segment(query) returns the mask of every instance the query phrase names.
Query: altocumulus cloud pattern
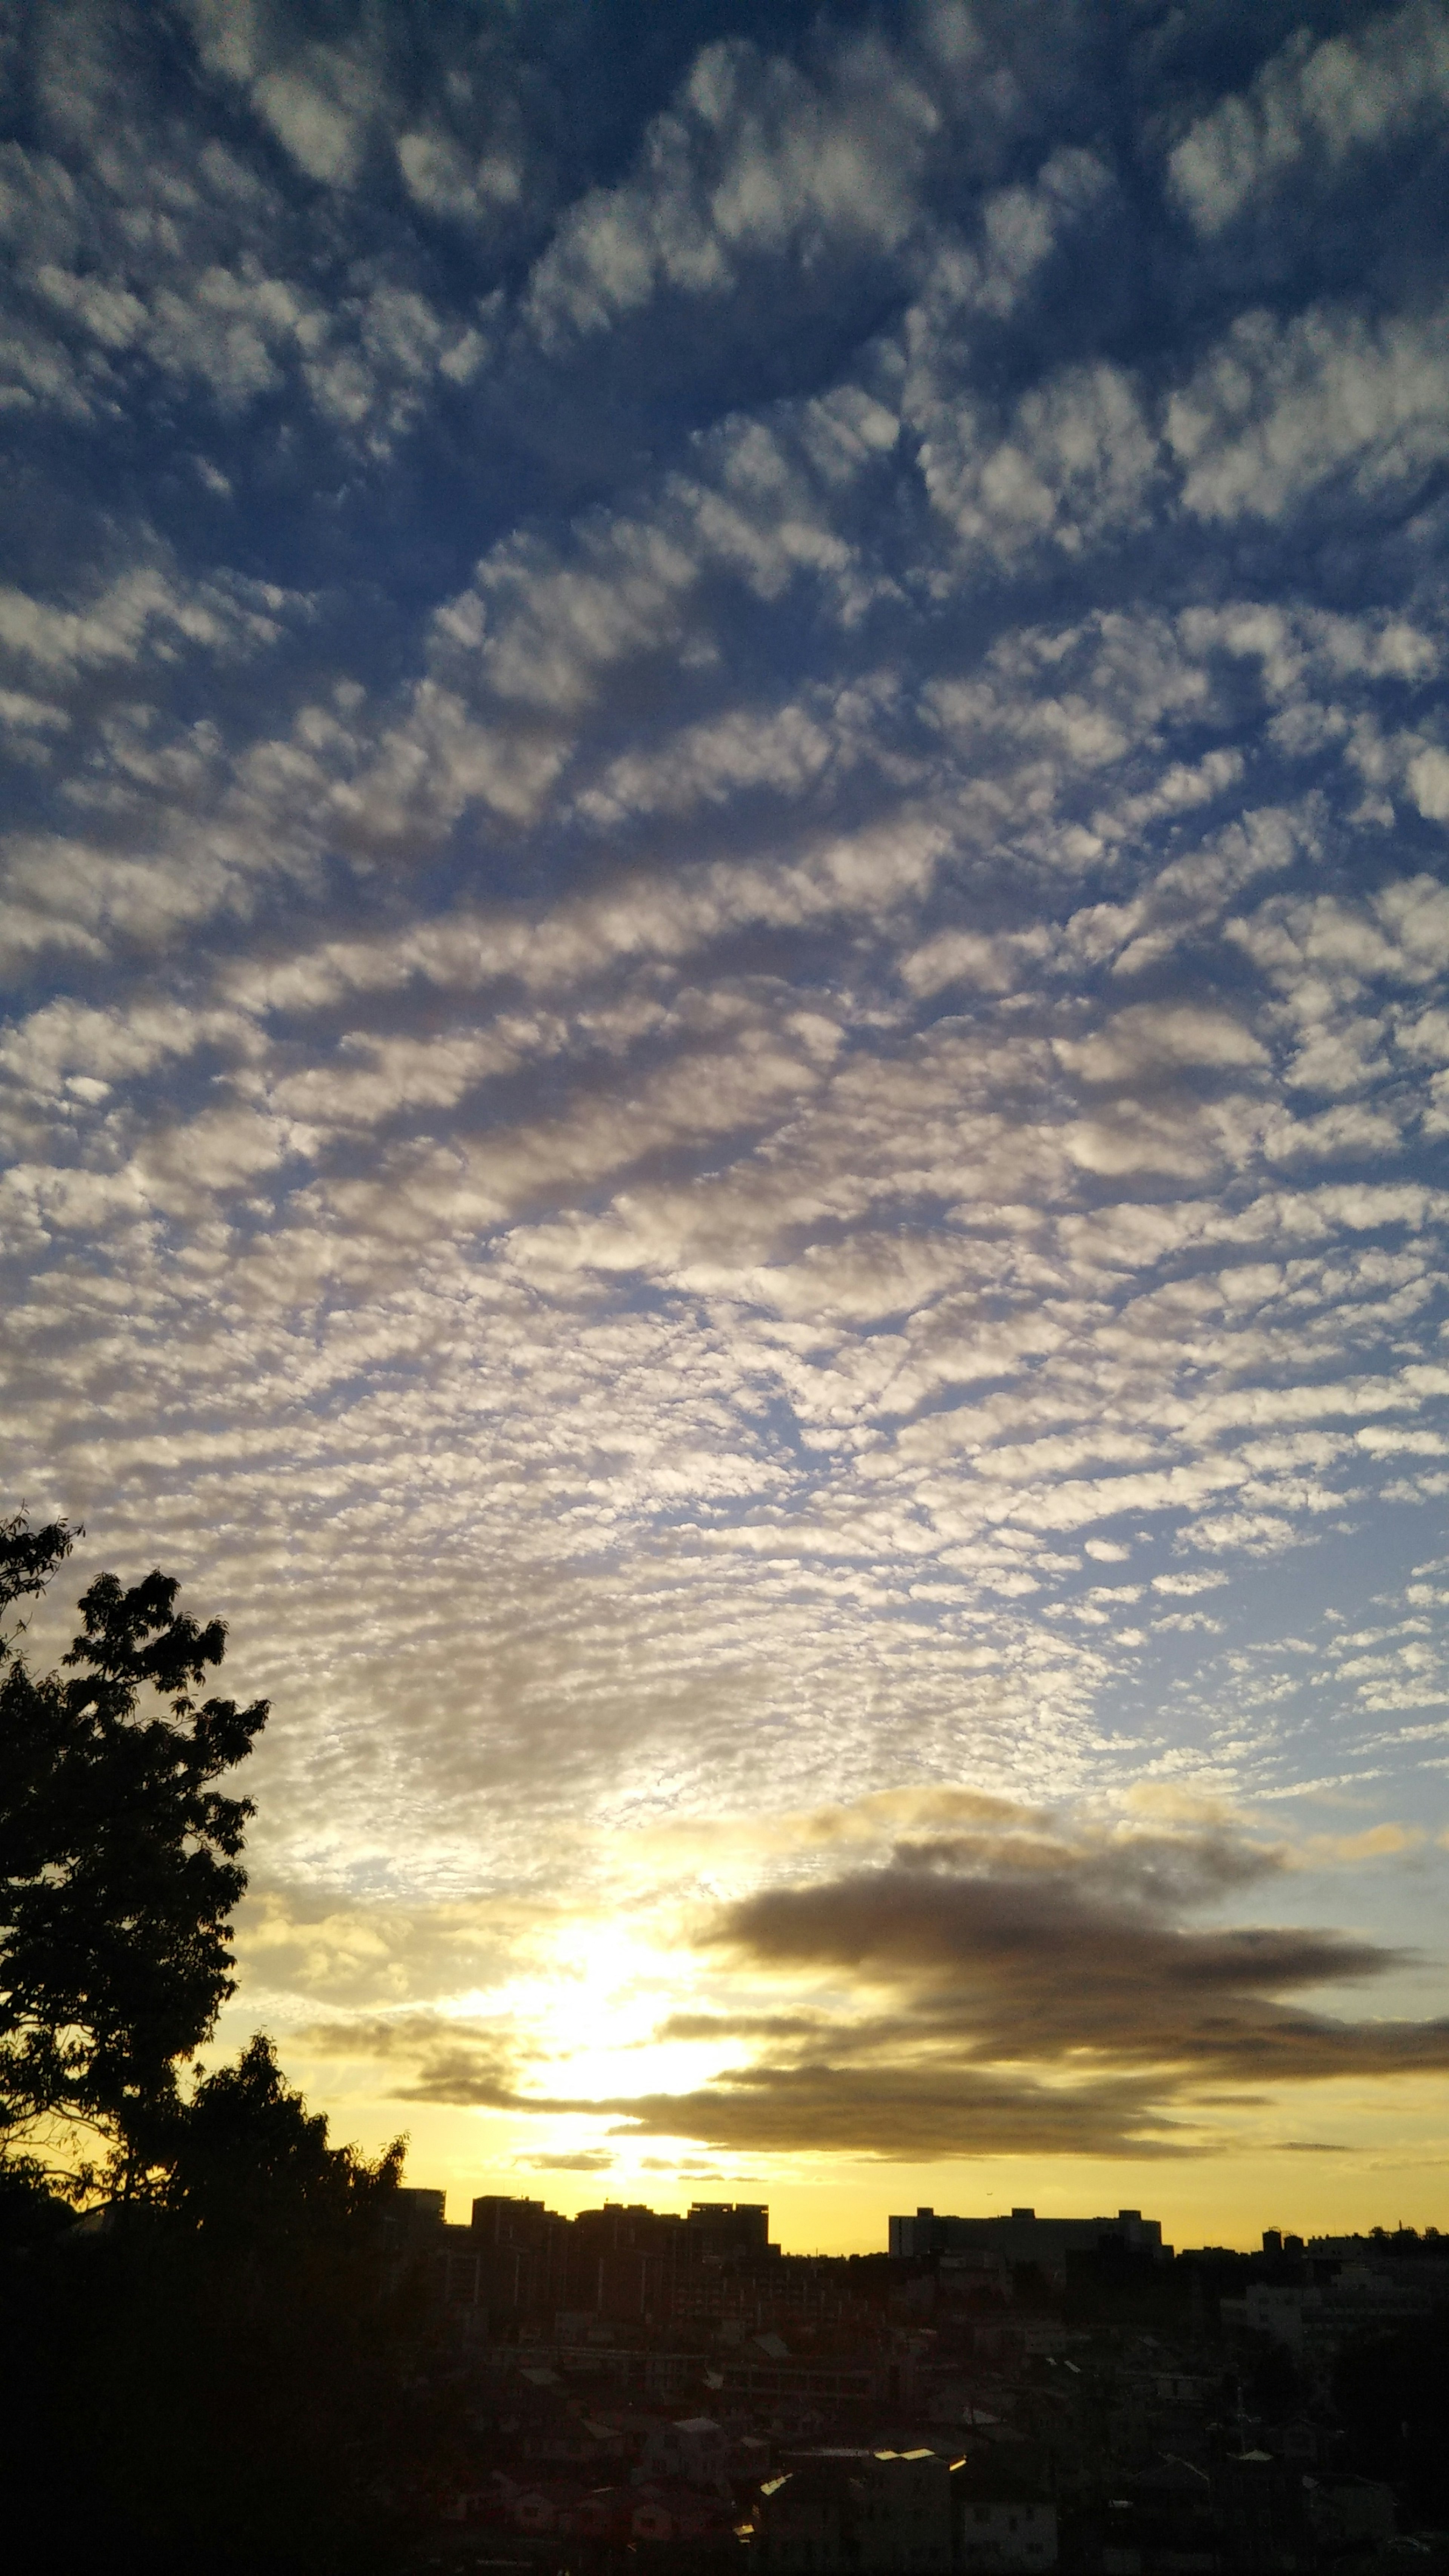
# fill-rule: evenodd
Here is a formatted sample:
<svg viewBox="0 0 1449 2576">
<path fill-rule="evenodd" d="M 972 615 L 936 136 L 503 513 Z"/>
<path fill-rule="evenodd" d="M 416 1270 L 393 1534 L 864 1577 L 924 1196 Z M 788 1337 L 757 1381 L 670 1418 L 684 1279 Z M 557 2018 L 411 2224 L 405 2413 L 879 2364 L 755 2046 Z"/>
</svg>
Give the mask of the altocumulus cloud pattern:
<svg viewBox="0 0 1449 2576">
<path fill-rule="evenodd" d="M 280 1704 L 258 1771 L 247 2001 L 418 2102 L 470 2106 L 587 2171 L 662 2139 L 723 2154 L 1176 2151 L 1280 2128 L 1272 2086 L 1443 2068 L 1432 1976 L 1446 1759 L 1449 812 L 1449 307 L 1444 280 L 1449 21 L 1442 7 L 1022 0 L 869 8 L 523 0 L 512 6 L 32 3 L 8 18 L 3 655 L 7 1444 L 16 1495 L 85 1517 L 98 1562 L 177 1569 L 233 1620 L 233 1660 Z"/>
</svg>

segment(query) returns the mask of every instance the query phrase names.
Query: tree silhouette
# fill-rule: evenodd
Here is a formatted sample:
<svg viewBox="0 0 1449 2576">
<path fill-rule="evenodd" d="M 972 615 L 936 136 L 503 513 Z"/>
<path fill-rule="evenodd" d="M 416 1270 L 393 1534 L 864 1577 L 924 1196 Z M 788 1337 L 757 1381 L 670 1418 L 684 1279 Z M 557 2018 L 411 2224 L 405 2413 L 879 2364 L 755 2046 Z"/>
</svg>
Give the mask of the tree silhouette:
<svg viewBox="0 0 1449 2576">
<path fill-rule="evenodd" d="M 78 2191 L 94 2181 L 94 2165 L 75 2144 L 88 2136 L 108 2151 L 111 2180 L 123 2198 L 134 2193 L 177 2114 L 176 2066 L 208 2036 L 233 1986 L 229 1917 L 247 1882 L 237 1859 L 252 1803 L 222 1794 L 214 1784 L 248 1754 L 268 1706 L 192 1694 L 225 1653 L 225 1624 L 200 1625 L 175 1610 L 178 1582 L 156 1570 L 127 1590 L 113 1573 L 101 1574 L 79 1603 L 83 1624 L 61 1671 L 35 1676 L 11 1638 L 0 1638 L 0 2145 L 12 2160 L 61 2133 Z M 64 1522 L 33 1532 L 22 1515 L 0 1524 L 0 1607 L 41 1588 L 72 1542 Z"/>
<path fill-rule="evenodd" d="M 11 1635 L 0 1639 L 0 2351 L 23 2358 L 0 2409 L 0 2529 L 44 2533 L 50 2556 L 103 2565 L 111 2576 L 359 2576 L 394 2565 L 429 2430 L 414 2431 L 418 2290 L 388 2258 L 384 2219 L 403 2164 L 400 2139 L 373 2162 L 328 2141 L 328 2125 L 284 2079 L 270 2039 L 256 2034 L 235 2063 L 203 2074 L 193 2060 L 233 1987 L 230 1915 L 246 1883 L 239 1856 L 251 1805 L 221 1785 L 249 1751 L 268 1710 L 198 1693 L 224 1652 L 225 1627 L 179 1614 L 176 1581 L 156 1570 L 130 1589 L 106 1573 L 82 1597 L 82 1629 L 59 1671 L 33 1674 Z M 72 1545 L 66 1523 L 33 1530 L 22 1515 L 0 1523 L 0 1611 L 41 1590 Z M 95 2185 L 86 2145 L 107 2151 L 113 2204 L 97 2228 L 79 2224 L 54 2185 L 79 2202 Z"/>
<path fill-rule="evenodd" d="M 0 2349 L 25 2358 L 0 2411 L 0 2528 L 44 2530 L 50 2557 L 101 2566 L 116 2576 L 381 2576 L 395 2566 L 408 2528 L 408 2502 L 433 2434 L 410 2391 L 422 2321 L 416 2284 L 398 2279 L 383 2223 L 403 2155 L 400 2141 L 373 2164 L 327 2141 L 327 2124 L 281 2076 L 269 2041 L 258 2035 L 235 2063 L 205 2077 L 169 2115 L 148 2189 L 114 2222 L 0 2249 Z"/>
<path fill-rule="evenodd" d="M 75 1536 L 84 1534 L 62 1520 L 32 1532 L 24 1511 L 0 1522 L 0 1613 L 18 1598 L 43 1591 L 56 1565 L 71 1552 Z M 6 1641 L 0 1640 L 0 1651 Z"/>
<path fill-rule="evenodd" d="M 188 2103 L 156 2143 L 165 2153 L 164 2174 L 155 2194 L 157 2206 L 169 2221 L 201 2239 L 209 2251 L 295 2251 L 298 2246 L 344 2248 L 364 2236 L 385 2210 L 402 2171 L 406 2141 L 396 2138 L 373 2165 L 348 2146 L 329 2146 L 327 2116 L 309 2113 L 302 2095 L 288 2085 L 277 2064 L 272 2040 L 258 2032 L 233 2065 L 202 2077 Z"/>
</svg>

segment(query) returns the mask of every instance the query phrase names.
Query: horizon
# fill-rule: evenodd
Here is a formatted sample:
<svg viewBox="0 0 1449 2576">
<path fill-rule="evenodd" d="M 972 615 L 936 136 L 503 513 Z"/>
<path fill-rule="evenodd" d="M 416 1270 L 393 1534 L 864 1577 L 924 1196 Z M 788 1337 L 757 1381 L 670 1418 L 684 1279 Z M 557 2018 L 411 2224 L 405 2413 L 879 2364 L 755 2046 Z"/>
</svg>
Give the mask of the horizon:
<svg viewBox="0 0 1449 2576">
<path fill-rule="evenodd" d="M 1449 300 L 1442 285 L 1449 57 L 1438 0 L 1236 0 L 1186 13 L 1146 0 L 705 0 L 644 12 L 622 0 L 37 2 L 16 27 L 0 186 L 13 315 L 0 380 L 15 467 L 3 509 L 0 1136 L 11 1494 L 86 1530 L 32 1621 L 27 1653 L 52 1662 L 95 1573 L 177 1575 L 184 1612 L 229 1623 L 224 1689 L 273 1704 L 253 1757 L 237 1990 L 204 2054 L 212 2067 L 262 2027 L 308 2100 L 369 2155 L 406 2128 L 411 2172 L 447 2190 L 762 2199 L 789 2247 L 867 2251 L 878 2208 L 1159 2208 L 1176 2244 L 1439 2222 L 1449 2168 L 1449 1178 Z"/>
</svg>

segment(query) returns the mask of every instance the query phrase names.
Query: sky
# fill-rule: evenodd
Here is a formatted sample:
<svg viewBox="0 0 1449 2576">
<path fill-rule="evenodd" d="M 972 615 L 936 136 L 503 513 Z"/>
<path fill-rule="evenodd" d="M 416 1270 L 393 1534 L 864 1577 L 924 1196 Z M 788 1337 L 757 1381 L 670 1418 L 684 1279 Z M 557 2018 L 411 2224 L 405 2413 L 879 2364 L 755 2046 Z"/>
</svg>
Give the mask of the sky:
<svg viewBox="0 0 1449 2576">
<path fill-rule="evenodd" d="M 215 2050 L 262 2026 L 341 2136 L 411 2135 L 411 2180 L 582 2204 L 766 2198 L 787 2246 L 881 2248 L 892 2209 L 1150 2210 L 1178 2244 L 1449 2216 L 1448 1543 L 1449 724 L 1448 15 L 1443 7 L 1215 0 L 674 1 L 32 0 L 4 17 L 1 701 L 8 756 L 0 917 L 6 1496 L 86 1525 L 30 1646 L 61 1646 L 81 1583 L 160 1564 L 230 1630 L 229 1685 L 267 1695 L 235 1996 Z"/>
</svg>

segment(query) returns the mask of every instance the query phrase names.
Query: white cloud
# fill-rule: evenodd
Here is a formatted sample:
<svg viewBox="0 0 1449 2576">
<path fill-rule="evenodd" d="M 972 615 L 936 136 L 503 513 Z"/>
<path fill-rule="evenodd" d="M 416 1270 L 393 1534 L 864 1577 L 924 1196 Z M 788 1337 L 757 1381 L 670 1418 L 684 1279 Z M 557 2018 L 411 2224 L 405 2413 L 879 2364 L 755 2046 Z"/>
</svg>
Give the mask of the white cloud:
<svg viewBox="0 0 1449 2576">
<path fill-rule="evenodd" d="M 605 826 L 639 813 L 684 813 L 700 802 L 723 804 L 742 789 L 775 788 L 784 793 L 798 792 L 820 774 L 835 749 L 830 732 L 801 707 L 791 706 L 769 715 L 756 716 L 742 711 L 686 729 L 658 752 L 628 754 L 612 762 L 596 785 L 581 793 L 578 809 L 592 821 Z"/>
<path fill-rule="evenodd" d="M 1326 1006 L 1351 1002 L 1371 983 L 1380 980 L 1414 987 L 1428 983 L 1449 968 L 1449 890 L 1435 877 L 1389 879 L 1371 898 L 1357 902 L 1338 895 L 1271 898 L 1249 916 L 1230 922 L 1227 935 L 1288 993 L 1303 989 L 1307 1009 L 1317 1017 Z"/>
<path fill-rule="evenodd" d="M 1183 471 L 1182 496 L 1187 509 L 1203 519 L 1276 518 L 1297 505 L 1327 477 L 1348 473 L 1356 492 L 1371 498 L 1424 471 L 1449 452 L 1449 323 L 1443 310 L 1370 319 L 1350 310 L 1322 305 L 1280 327 L 1267 311 L 1244 314 L 1166 407 L 1166 438 Z"/>
<path fill-rule="evenodd" d="M 941 931 L 903 958 L 900 971 L 911 991 L 924 998 L 957 984 L 988 993 L 1007 993 L 1030 979 L 1055 945 L 1048 930 L 1039 926 L 1025 932 L 990 935 L 964 930 Z"/>
<path fill-rule="evenodd" d="M 1449 754 L 1436 745 L 1415 754 L 1408 764 L 1406 773 L 1407 783 L 1419 813 L 1427 819 L 1449 822 Z"/>
<path fill-rule="evenodd" d="M 927 891 L 948 842 L 943 828 L 906 811 L 878 831 L 818 840 L 815 846 L 783 864 L 711 864 L 674 883 L 642 876 L 559 904 L 542 922 L 518 913 L 471 910 L 416 923 L 404 935 L 334 941 L 281 962 L 252 958 L 222 970 L 222 987 L 240 1006 L 257 1010 L 321 1010 L 347 994 L 391 992 L 417 979 L 445 990 L 475 992 L 516 977 L 532 995 L 557 995 L 602 979 L 621 964 L 680 963 L 700 957 L 714 942 L 751 929 L 784 929 L 872 919 Z"/>
<path fill-rule="evenodd" d="M 251 95 L 259 111 L 306 175 L 323 182 L 347 181 L 355 175 L 359 154 L 357 91 L 362 85 L 348 80 L 336 50 L 314 48 L 310 77 L 293 70 L 266 72 L 254 84 Z"/>
<path fill-rule="evenodd" d="M 277 642 L 282 632 L 280 616 L 305 607 L 305 603 L 273 586 L 239 582 L 179 584 L 159 568 L 145 567 L 121 575 L 83 609 L 59 608 L 16 588 L 0 588 L 0 652 L 11 653 L 20 664 L 65 680 L 91 667 L 135 663 L 148 648 L 175 649 L 175 641 L 212 652 L 245 651 Z"/>
<path fill-rule="evenodd" d="M 476 224 L 518 204 L 523 194 L 525 177 L 516 146 L 495 135 L 479 155 L 465 151 L 452 134 L 424 129 L 401 134 L 396 145 L 398 162 L 410 192 L 430 213 Z"/>
<path fill-rule="evenodd" d="M 975 325 L 1007 319 L 1030 292 L 1050 258 L 1112 194 L 1112 175 L 1101 159 L 1078 146 L 1050 153 L 1032 182 L 993 190 L 981 200 L 978 225 L 970 242 L 950 234 L 933 244 L 921 289 L 906 315 L 902 336 L 906 370 L 904 409 L 913 424 L 924 431 L 969 378 Z"/>
<path fill-rule="evenodd" d="M 578 563 L 559 565 L 529 545 L 507 546 L 480 567 L 475 589 L 441 612 L 435 621 L 441 645 L 475 650 L 492 691 L 502 700 L 563 717 L 574 717 L 597 696 L 602 674 L 623 659 L 672 644 L 680 632 L 682 600 L 698 581 L 698 560 L 674 529 L 623 519 L 600 531 L 587 530 Z"/>
<path fill-rule="evenodd" d="M 1269 808 L 1249 810 L 1193 853 L 1171 861 L 1129 903 L 1088 906 L 1071 916 L 1066 935 L 1081 956 L 1094 962 L 1111 959 L 1114 974 L 1132 975 L 1156 966 L 1187 939 L 1216 922 L 1239 889 L 1264 874 L 1285 871 L 1299 850 L 1313 846 L 1313 814 Z"/>
<path fill-rule="evenodd" d="M 1449 109 L 1449 32 L 1435 0 L 1410 0 L 1410 4 L 1365 26 L 1359 33 L 1336 36 L 1315 45 L 1304 28 L 1261 70 L 1246 95 L 1229 97 L 1197 122 L 1169 156 L 1169 182 L 1200 232 L 1215 236 L 1243 210 L 1291 185 L 1320 184 L 1358 153 L 1379 147 Z"/>
<path fill-rule="evenodd" d="M 1003 436 L 969 400 L 934 413 L 921 448 L 921 468 L 931 500 L 966 544 L 1008 563 L 1028 545 L 1047 539 L 1071 554 L 1142 523 L 1156 462 L 1156 443 L 1131 380 L 1117 368 L 1101 365 L 1069 369 L 1023 396 Z"/>
<path fill-rule="evenodd" d="M 1113 1015 L 1100 1030 L 1083 1040 L 1056 1039 L 1058 1060 L 1088 1083 L 1118 1083 L 1181 1067 L 1232 1069 L 1267 1064 L 1267 1051 L 1249 1029 L 1227 1012 L 1188 1003 L 1132 1006 Z"/>
<path fill-rule="evenodd" d="M 529 324 L 547 347 L 569 335 L 599 331 L 666 290 L 721 296 L 736 283 L 742 261 L 789 250 L 808 261 L 832 249 L 895 249 L 915 220 L 915 175 L 939 119 L 926 90 L 875 40 L 836 47 L 823 87 L 815 87 L 781 57 L 767 58 L 743 40 L 728 40 L 700 53 L 674 105 L 653 123 L 633 176 L 615 188 L 590 191 L 570 212 L 532 274 L 525 307 Z"/>
<path fill-rule="evenodd" d="M 1092 831 L 1107 845 L 1141 834 L 1145 826 L 1165 817 L 1175 817 L 1224 794 L 1241 780 L 1244 764 L 1242 752 L 1230 749 L 1216 749 L 1194 764 L 1173 762 L 1151 788 L 1099 809 L 1092 817 Z"/>
<path fill-rule="evenodd" d="M 104 417 L 124 396 L 128 361 L 139 358 L 177 384 L 203 384 L 222 411 L 238 411 L 299 384 L 334 431 L 382 454 L 417 423 L 426 388 L 470 382 L 489 352 L 496 295 L 483 294 L 472 310 L 440 309 L 420 286 L 389 274 L 392 261 L 340 260 L 325 208 L 301 242 L 283 197 L 234 145 L 161 116 L 110 26 L 91 74 L 114 101 L 110 126 L 96 113 L 67 118 L 66 159 L 9 148 L 0 159 L 0 228 L 12 241 L 22 295 L 8 348 L 12 403 Z M 373 129 L 386 126 L 389 110 L 381 53 L 369 42 L 295 47 L 285 21 L 266 11 L 249 20 L 198 12 L 204 62 L 224 81 L 245 81 L 260 119 L 309 178 L 341 188 L 358 177 Z"/>
<path fill-rule="evenodd" d="M 171 1000 L 139 1001 L 126 1008 L 99 1009 L 66 999 L 48 1004 L 0 1038 L 0 1067 L 25 1085 L 51 1095 L 80 1079 L 98 1080 L 106 1088 L 119 1080 L 151 1072 L 158 1065 L 210 1045 L 246 1052 L 256 1043 L 254 1029 L 239 1013 L 214 1009 L 197 1011 Z"/>
<path fill-rule="evenodd" d="M 186 0 L 203 65 L 222 78 L 245 85 L 257 113 L 304 175 L 323 184 L 344 185 L 356 176 L 368 126 L 381 107 L 381 65 L 377 48 L 365 34 L 350 43 L 298 43 L 285 11 L 252 0 Z"/>
</svg>

